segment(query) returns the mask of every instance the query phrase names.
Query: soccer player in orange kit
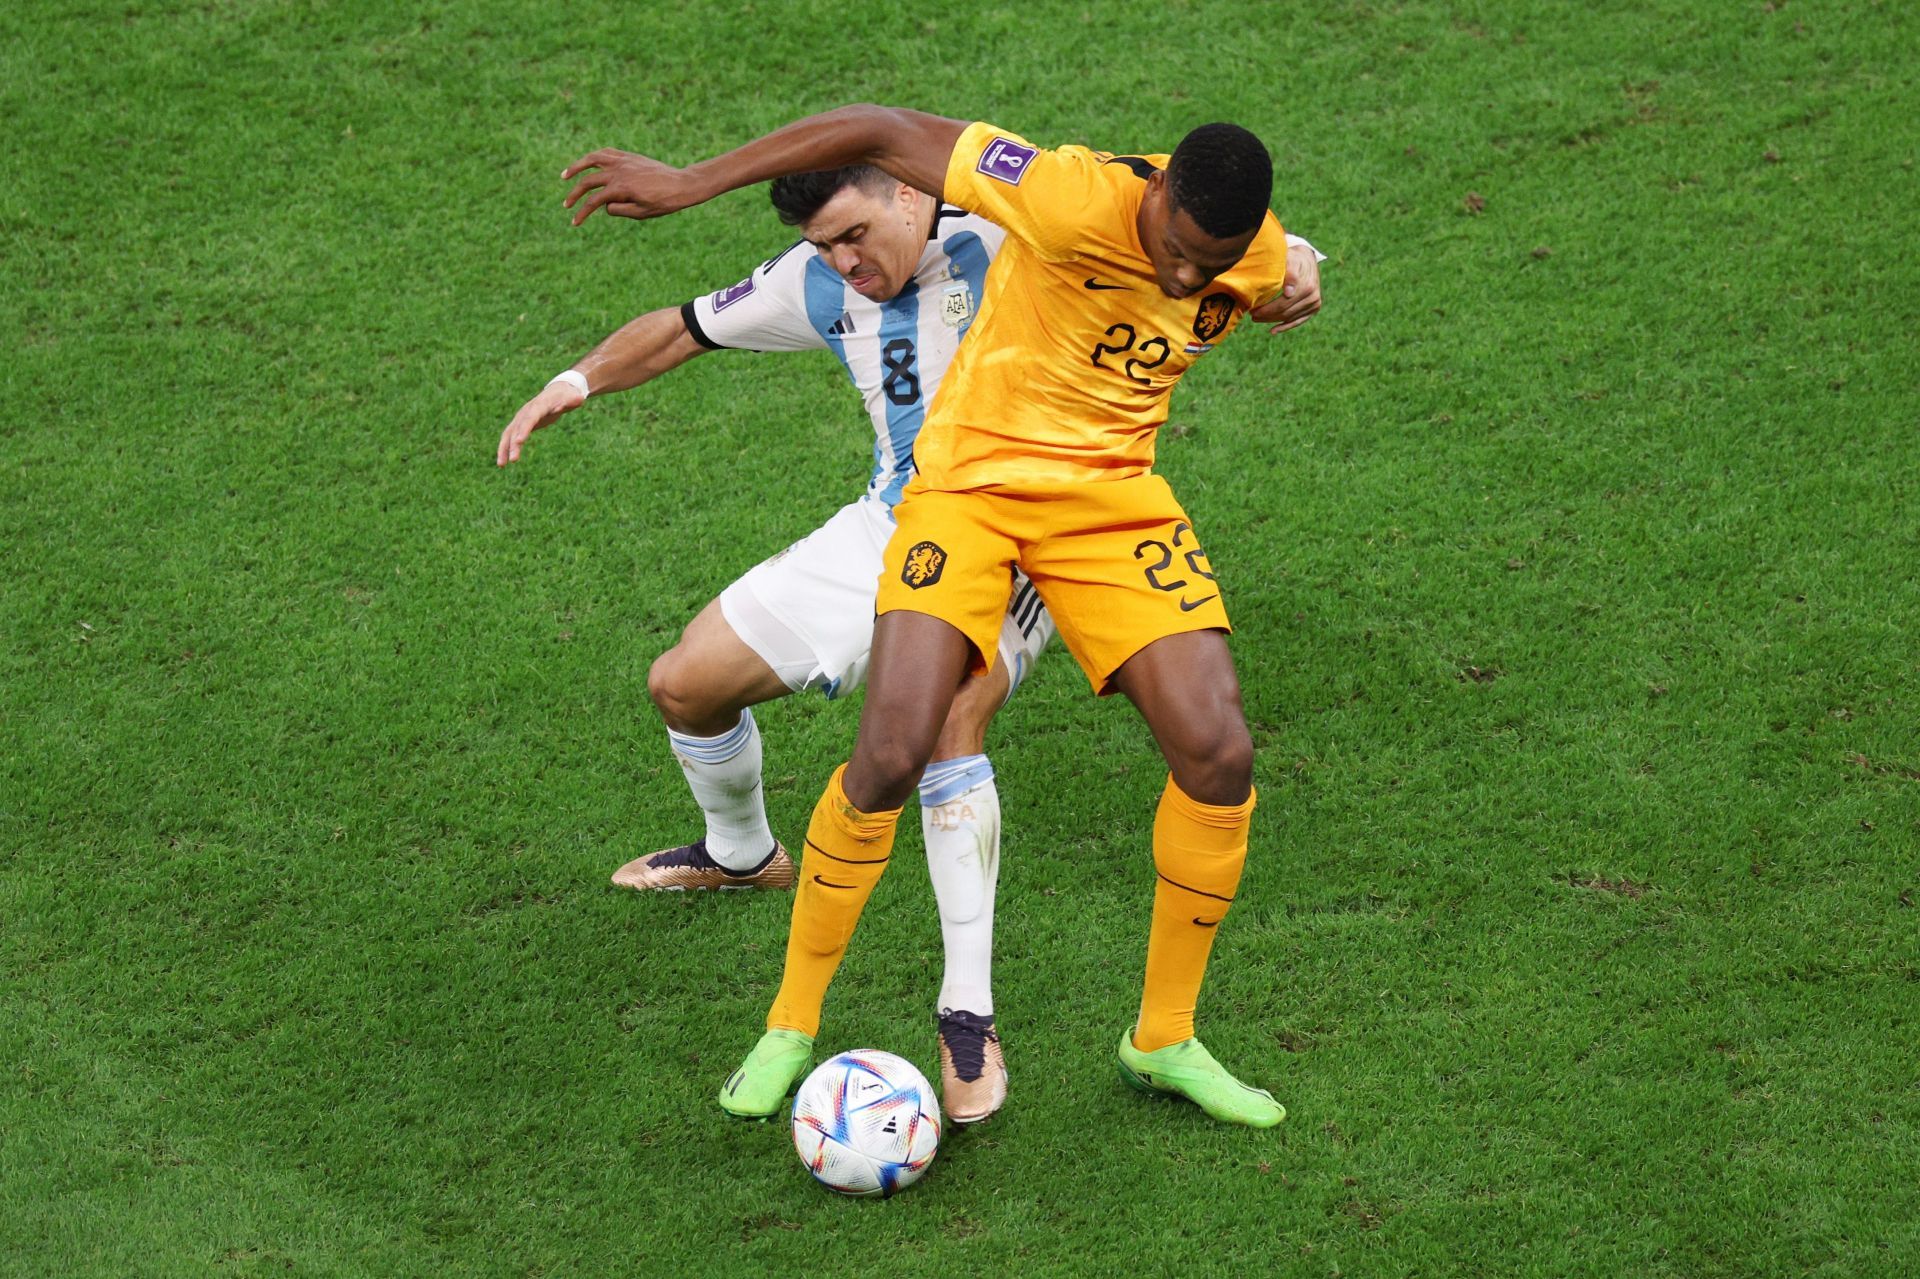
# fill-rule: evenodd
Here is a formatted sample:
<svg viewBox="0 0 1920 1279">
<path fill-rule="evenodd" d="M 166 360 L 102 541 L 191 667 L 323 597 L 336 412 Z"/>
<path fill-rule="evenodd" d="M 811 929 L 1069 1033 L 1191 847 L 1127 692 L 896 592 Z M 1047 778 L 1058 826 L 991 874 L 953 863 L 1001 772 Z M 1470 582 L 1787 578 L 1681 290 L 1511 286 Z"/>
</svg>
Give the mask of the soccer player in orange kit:
<svg viewBox="0 0 1920 1279">
<path fill-rule="evenodd" d="M 1214 935 L 1238 888 L 1254 803 L 1251 744 L 1225 634 L 1230 629 L 1219 586 L 1191 521 L 1151 464 L 1177 378 L 1248 316 L 1283 329 L 1308 318 L 1287 296 L 1287 238 L 1269 209 L 1272 163 L 1257 137 L 1233 124 L 1193 130 L 1170 157 L 1040 148 L 1001 128 L 890 108 L 851 107 L 809 118 L 687 170 L 614 150 L 590 153 L 568 169 L 576 224 L 601 207 L 618 216 L 656 217 L 779 175 L 864 162 L 1006 228 L 1009 239 L 988 275 L 984 302 L 926 418 L 884 563 L 866 702 L 852 759 L 829 780 L 808 829 L 781 985 L 762 1038 L 720 1091 L 721 1107 L 741 1117 L 771 1117 L 809 1063 L 826 989 L 890 854 L 897 817 L 927 761 L 961 679 L 992 661 L 1015 564 L 1032 580 L 1097 693 L 1123 692 L 1146 719 L 1171 770 L 1155 819 L 1152 850 L 1158 875 L 1139 1018 L 1117 1045 L 1122 1075 L 1142 1089 L 1187 1097 L 1216 1119 L 1266 1128 L 1286 1114 L 1268 1092 L 1240 1083 L 1194 1037 L 1194 1010 Z"/>
</svg>

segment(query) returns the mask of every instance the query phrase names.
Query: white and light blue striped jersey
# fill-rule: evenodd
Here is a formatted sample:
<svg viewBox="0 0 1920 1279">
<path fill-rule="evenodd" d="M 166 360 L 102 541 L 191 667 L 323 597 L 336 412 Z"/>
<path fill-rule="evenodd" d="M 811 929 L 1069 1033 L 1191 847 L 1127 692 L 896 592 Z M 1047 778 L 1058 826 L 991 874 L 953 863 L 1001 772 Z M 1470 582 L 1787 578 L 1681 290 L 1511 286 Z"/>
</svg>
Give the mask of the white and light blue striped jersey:
<svg viewBox="0 0 1920 1279">
<path fill-rule="evenodd" d="M 983 299 L 988 266 L 1006 234 L 998 225 L 950 206 L 941 207 L 913 278 L 896 297 L 882 304 L 855 292 L 804 239 L 762 265 L 741 282 L 684 304 L 681 314 L 691 335 L 705 347 L 761 351 L 830 350 L 840 361 L 862 397 L 875 429 L 873 469 L 866 495 L 891 509 L 912 477 L 914 443 L 939 384 Z"/>
</svg>

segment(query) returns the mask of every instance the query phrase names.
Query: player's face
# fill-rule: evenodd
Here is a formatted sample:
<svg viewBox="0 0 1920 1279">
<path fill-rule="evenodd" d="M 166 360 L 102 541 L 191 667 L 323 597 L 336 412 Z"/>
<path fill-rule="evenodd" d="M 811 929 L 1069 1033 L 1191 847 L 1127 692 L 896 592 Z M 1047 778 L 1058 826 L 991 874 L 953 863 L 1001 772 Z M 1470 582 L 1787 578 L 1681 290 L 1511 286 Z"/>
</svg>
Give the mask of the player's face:
<svg viewBox="0 0 1920 1279">
<path fill-rule="evenodd" d="M 811 218 L 802 225 L 803 234 L 834 270 L 862 295 L 878 302 L 892 299 L 910 282 L 925 247 L 926 229 L 920 222 L 921 194 L 909 186 L 894 183 L 876 193 L 858 185 L 843 187 Z"/>
<path fill-rule="evenodd" d="M 1238 237 L 1216 238 L 1199 227 L 1184 211 L 1174 208 L 1168 194 L 1163 172 L 1156 172 L 1149 180 L 1149 192 L 1142 205 L 1139 227 L 1143 246 L 1156 271 L 1160 288 L 1167 296 L 1178 299 L 1196 295 L 1216 277 L 1238 264 L 1257 235 L 1258 226 Z"/>
</svg>

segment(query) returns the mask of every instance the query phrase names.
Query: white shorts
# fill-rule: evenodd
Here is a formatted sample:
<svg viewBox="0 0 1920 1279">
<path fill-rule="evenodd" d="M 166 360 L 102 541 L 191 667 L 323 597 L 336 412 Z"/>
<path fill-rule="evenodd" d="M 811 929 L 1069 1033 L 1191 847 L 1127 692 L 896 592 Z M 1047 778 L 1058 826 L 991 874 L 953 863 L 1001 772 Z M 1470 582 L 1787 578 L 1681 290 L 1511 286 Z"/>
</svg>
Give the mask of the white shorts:
<svg viewBox="0 0 1920 1279">
<path fill-rule="evenodd" d="M 875 601 L 885 547 L 895 528 L 891 512 L 878 501 L 864 497 L 840 509 L 819 529 L 753 568 L 722 591 L 718 602 L 731 628 L 794 692 L 814 687 L 831 699 L 845 695 L 863 684 L 871 652 Z M 1024 679 L 1055 632 L 1053 622 L 1029 581 L 1015 568 L 1015 588 L 1000 632 L 998 660 L 1006 663 L 1013 692 Z"/>
</svg>

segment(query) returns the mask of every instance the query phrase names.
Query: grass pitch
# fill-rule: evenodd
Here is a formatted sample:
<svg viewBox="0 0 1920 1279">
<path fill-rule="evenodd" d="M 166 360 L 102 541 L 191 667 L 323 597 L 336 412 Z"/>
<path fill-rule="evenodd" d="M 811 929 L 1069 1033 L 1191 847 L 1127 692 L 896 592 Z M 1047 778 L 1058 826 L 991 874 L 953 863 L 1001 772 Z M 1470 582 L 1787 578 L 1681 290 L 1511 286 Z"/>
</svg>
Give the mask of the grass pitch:
<svg viewBox="0 0 1920 1279">
<path fill-rule="evenodd" d="M 909 1263 L 935 1272 L 1880 1276 L 1919 1269 L 1920 513 L 1915 16 L 1898 3 L 1232 5 L 826 6 L 106 4 L 29 2 L 0 13 L 0 468 L 0 1272 L 19 1275 L 861 1273 Z M 991 746 L 1007 808 L 996 982 L 1014 1093 L 990 1126 L 951 1137 L 927 1181 L 888 1205 L 842 1202 L 805 1177 L 781 1128 L 725 1122 L 710 1095 L 753 1036 L 776 979 L 787 898 L 636 898 L 604 884 L 626 857 L 688 837 L 692 809 L 644 696 L 644 669 L 704 600 L 858 489 L 868 431 L 831 357 L 714 357 L 567 420 L 505 474 L 490 462 L 499 428 L 543 380 L 632 314 L 729 283 L 788 241 L 755 191 L 655 224 L 564 224 L 561 166 L 607 143 L 690 162 L 806 112 L 858 99 L 993 119 L 1041 140 L 1151 151 L 1210 118 L 1244 121 L 1276 151 L 1282 218 L 1330 253 L 1325 314 L 1296 334 L 1240 333 L 1185 381 L 1160 453 L 1226 584 L 1260 761 L 1254 852 L 1201 1009 L 1209 1044 L 1292 1111 L 1273 1134 L 1228 1131 L 1122 1088 L 1110 1053 L 1135 1004 L 1152 885 L 1146 830 L 1163 771 L 1142 727 L 1056 654 L 1003 717 Z M 830 999 L 822 1049 L 883 1045 L 929 1066 L 939 930 L 909 832 Z M 763 712 L 775 828 L 791 837 L 854 732 L 854 708 L 796 699 Z"/>
</svg>

